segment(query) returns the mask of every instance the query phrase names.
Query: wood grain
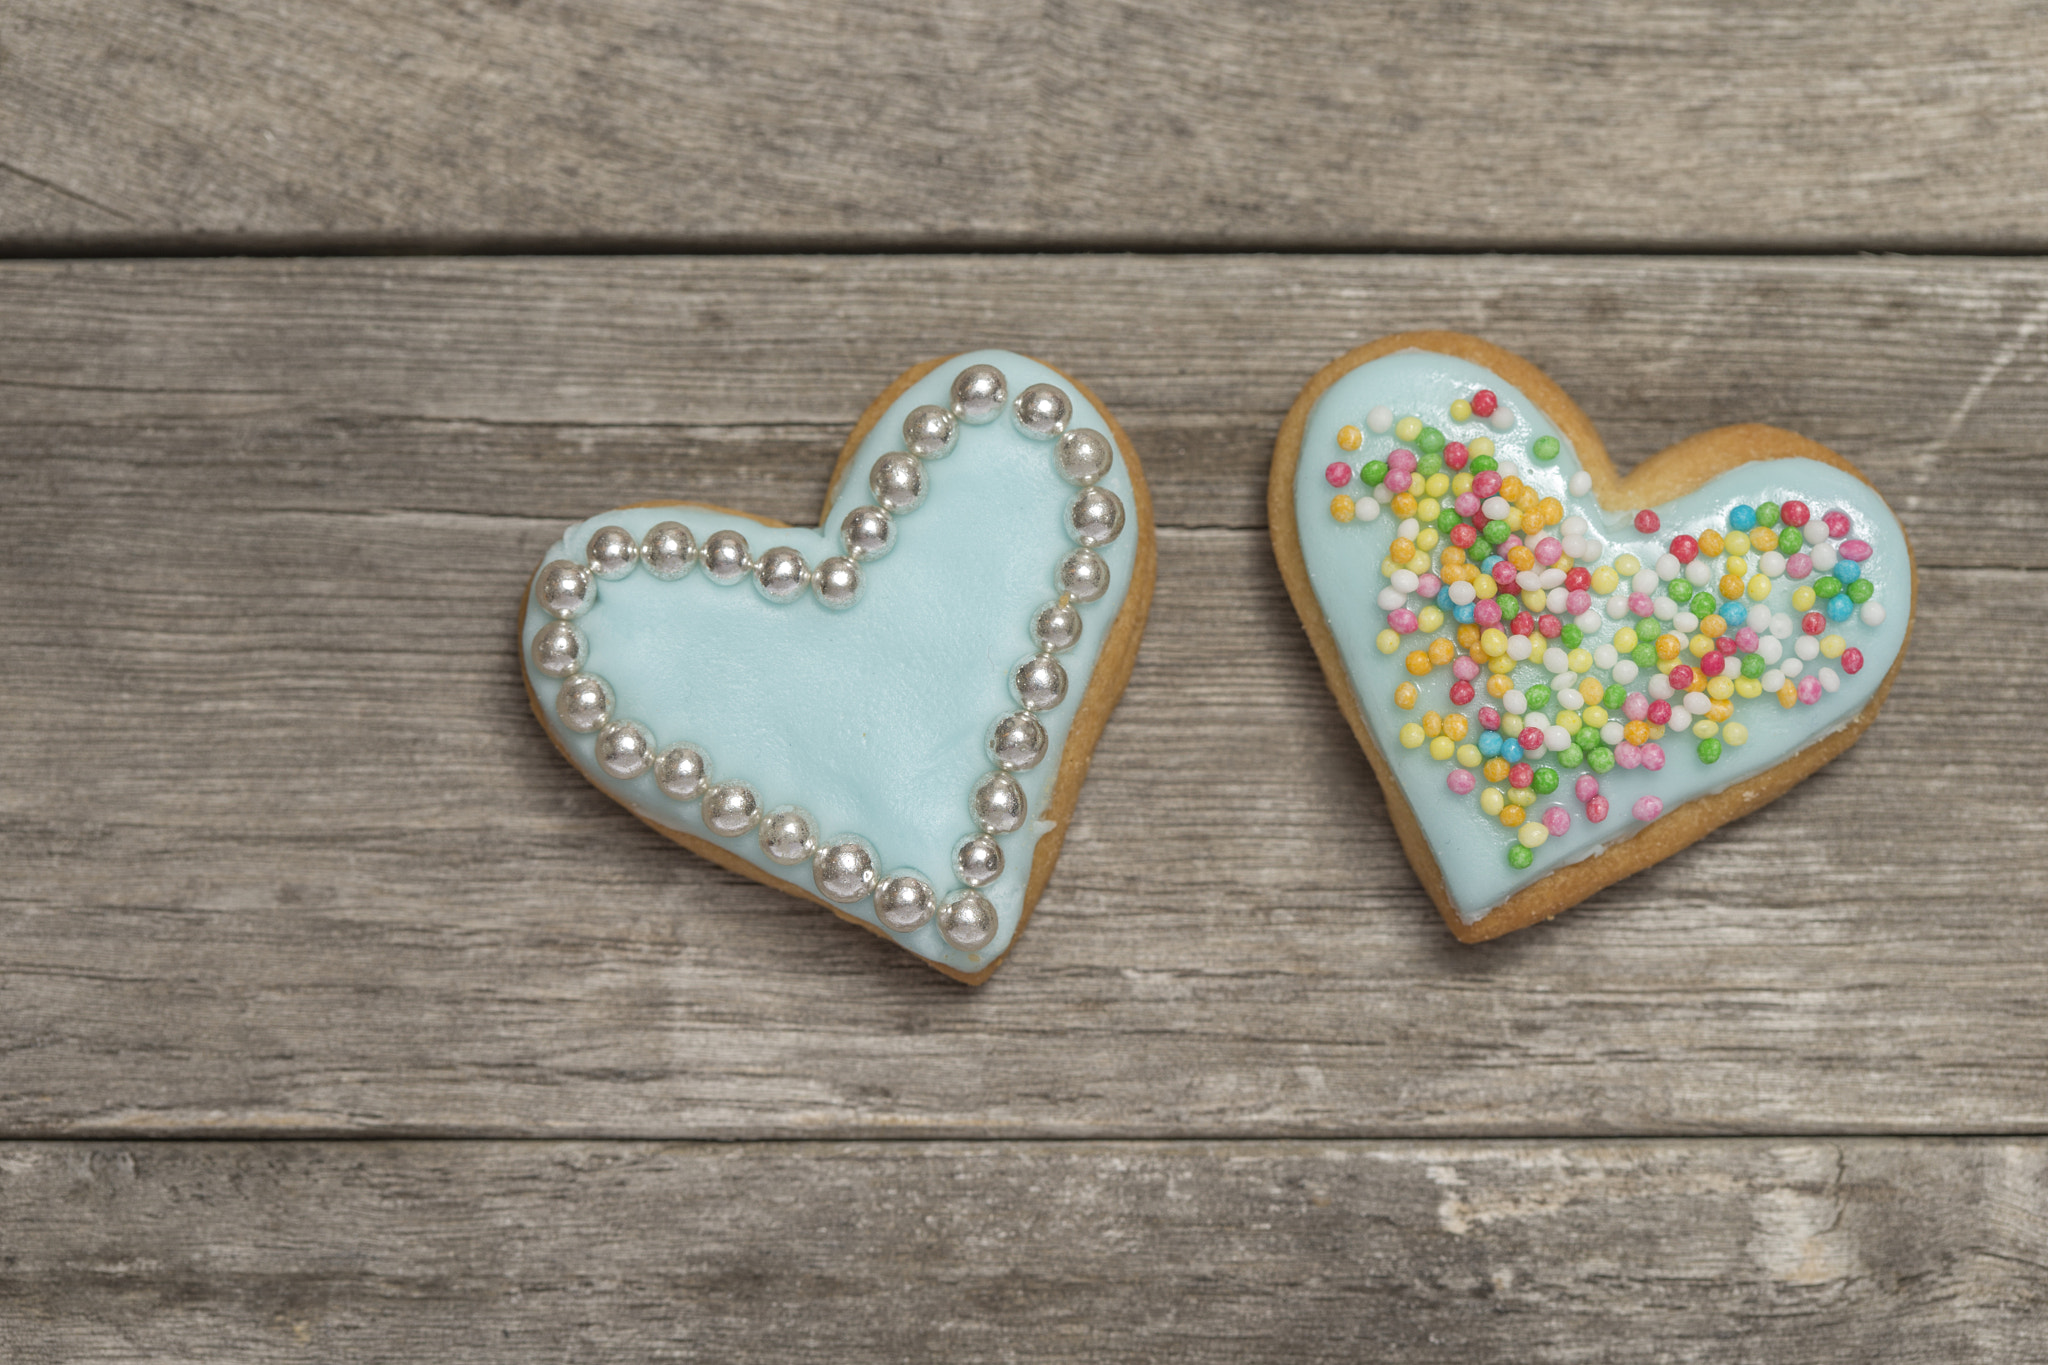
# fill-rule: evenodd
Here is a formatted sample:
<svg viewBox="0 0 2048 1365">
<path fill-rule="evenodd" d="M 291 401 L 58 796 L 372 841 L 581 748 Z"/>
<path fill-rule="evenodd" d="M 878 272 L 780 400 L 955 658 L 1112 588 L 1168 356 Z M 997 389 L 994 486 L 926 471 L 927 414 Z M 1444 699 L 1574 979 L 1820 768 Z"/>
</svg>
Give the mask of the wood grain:
<svg viewBox="0 0 2048 1365">
<path fill-rule="evenodd" d="M 1159 496 L 1161 572 L 1154 621 L 1024 951 L 974 999 L 819 912 L 707 866 L 631 821 L 557 760 L 525 712 L 508 627 L 532 559 L 572 515 L 674 493 L 803 517 L 815 506 L 843 430 L 904 357 L 1019 339 L 1049 264 L 1038 260 L 418 261 L 19 264 L 0 269 L 8 495 L 0 516 L 17 718 L 0 736 L 0 982 L 10 1007 L 0 1126 L 13 1135 L 334 1133 L 673 1137 L 1426 1135 L 2039 1132 L 2048 1127 L 2042 819 L 2028 792 L 2048 755 L 2026 665 L 2048 642 L 2028 601 L 2039 573 L 2046 268 L 2028 262 L 1151 259 L 1059 261 L 1058 305 L 1031 348 L 1086 378 L 1129 423 Z M 1804 429 L 1854 457 L 1898 506 L 1925 564 L 1921 625 L 1890 704 L 1863 744 L 1781 802 L 1540 930 L 1476 949 L 1453 944 L 1426 906 L 1287 605 L 1256 515 L 1272 426 L 1316 357 L 1428 310 L 1525 350 L 1577 393 L 1623 462 L 1692 428 L 1747 415 Z"/>
<path fill-rule="evenodd" d="M 2031 1361 L 2048 1341 L 2048 1153 L 2042 1142 L 1711 1141 L 1601 1145 L 1546 1143 L 809 1143 L 730 1146 L 554 1143 L 15 1144 L 0 1149 L 10 1253 L 0 1271 L 0 1340 L 14 1360 L 473 1361 L 596 1359 L 1091 1361 L 1808 1361 L 1820 1365 Z"/>
<path fill-rule="evenodd" d="M 473 247 L 505 242 L 674 246 L 1191 245 L 1358 247 L 1761 246 L 2042 248 L 2048 195 L 2048 105 L 2039 97 L 2048 33 L 2028 0 L 1972 0 L 1929 12 L 1880 0 L 1705 5 L 1609 0 L 1563 7 L 1532 0 L 1445 9 L 1375 0 L 1340 13 L 1238 0 L 1090 5 L 759 0 L 715 7 L 640 0 L 413 5 L 387 0 L 210 7 L 187 0 L 44 0 L 5 11 L 0 241 L 43 252 L 112 245 Z"/>
</svg>

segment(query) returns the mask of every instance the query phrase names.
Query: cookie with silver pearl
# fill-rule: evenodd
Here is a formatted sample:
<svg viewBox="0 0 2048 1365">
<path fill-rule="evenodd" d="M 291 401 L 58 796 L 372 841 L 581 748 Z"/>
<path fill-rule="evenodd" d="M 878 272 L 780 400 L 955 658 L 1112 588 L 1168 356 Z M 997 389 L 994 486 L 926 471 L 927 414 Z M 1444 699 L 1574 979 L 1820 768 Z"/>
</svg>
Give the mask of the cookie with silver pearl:
<svg viewBox="0 0 2048 1365">
<path fill-rule="evenodd" d="M 987 352 L 910 371 L 869 409 L 839 460 L 822 531 L 788 530 L 719 509 L 677 504 L 607 513 L 572 528 L 529 583 L 529 616 L 519 656 L 542 727 L 585 776 L 663 832 L 734 870 L 824 904 L 964 982 L 981 981 L 1004 959 L 1048 881 L 1091 749 L 1129 672 L 1152 583 L 1151 531 L 1142 473 L 1114 421 L 1080 384 L 1021 357 Z M 983 680 L 1009 696 L 982 716 L 956 776 L 901 789 L 888 750 L 865 750 L 858 765 L 821 763 L 812 782 L 803 764 L 763 763 L 765 730 L 720 708 L 663 701 L 664 676 L 694 677 L 692 658 L 738 660 L 718 632 L 745 628 L 751 659 L 773 659 L 775 633 L 834 621 L 834 653 L 855 696 L 876 677 L 875 661 L 922 659 L 923 651 L 863 643 L 867 612 L 909 609 L 921 629 L 988 631 Z M 809 735 L 805 714 L 862 716 L 859 701 L 789 697 L 727 661 L 707 676 L 747 697 L 777 698 L 769 713 Z M 968 576 L 1017 597 L 1000 610 L 964 614 L 942 597 L 960 565 L 983 564 L 994 546 L 1006 546 L 1005 577 Z M 966 676 L 942 669 L 892 699 L 945 717 Z M 618 652 L 624 639 L 684 647 L 660 672 Z M 942 837 L 932 840 L 895 813 L 928 807 Z M 716 603 L 726 625 L 698 625 L 698 603 Z M 822 733 L 802 742 L 828 758 L 840 740 Z M 842 784 L 862 766 L 875 768 L 877 786 Z M 977 502 L 961 503 L 960 486 L 977 487 Z M 654 611 L 630 636 L 620 625 Z M 920 608 L 925 583 L 941 595 Z"/>
</svg>

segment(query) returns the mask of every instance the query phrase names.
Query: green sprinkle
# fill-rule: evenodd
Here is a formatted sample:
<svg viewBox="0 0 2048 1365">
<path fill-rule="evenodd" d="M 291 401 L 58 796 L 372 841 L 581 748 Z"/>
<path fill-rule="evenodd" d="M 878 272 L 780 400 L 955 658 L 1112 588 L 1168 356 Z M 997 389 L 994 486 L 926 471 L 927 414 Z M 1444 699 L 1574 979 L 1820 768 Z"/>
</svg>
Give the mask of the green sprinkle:
<svg viewBox="0 0 2048 1365">
<path fill-rule="evenodd" d="M 1765 502 L 1756 508 L 1756 521 L 1758 525 L 1768 528 L 1777 526 L 1780 521 L 1780 505 L 1774 502 Z"/>
<path fill-rule="evenodd" d="M 1742 677 L 1753 679 L 1760 678 L 1767 668 L 1766 662 L 1761 654 L 1751 653 L 1744 656 L 1741 666 Z"/>
<path fill-rule="evenodd" d="M 1824 575 L 1816 580 L 1812 585 L 1816 597 L 1822 600 L 1831 599 L 1840 594 L 1844 588 L 1842 582 L 1832 575 Z"/>
<path fill-rule="evenodd" d="M 1781 554 L 1788 556 L 1798 552 L 1804 545 L 1803 533 L 1797 528 L 1787 526 L 1780 529 L 1777 548 Z"/>
<path fill-rule="evenodd" d="M 1711 737 L 1700 741 L 1697 750 L 1700 758 L 1704 763 L 1712 764 L 1720 758 L 1722 751 L 1722 743 L 1720 739 Z"/>
<path fill-rule="evenodd" d="M 1576 624 L 1568 623 L 1562 627 L 1559 639 L 1561 644 L 1568 650 L 1578 648 L 1583 642 L 1583 633 Z"/>
<path fill-rule="evenodd" d="M 1627 689 L 1621 685 L 1616 683 L 1611 683 L 1606 687 L 1602 700 L 1605 707 L 1610 710 L 1618 710 L 1625 704 L 1627 697 Z"/>
<path fill-rule="evenodd" d="M 1653 668 L 1658 663 L 1653 640 L 1642 640 L 1628 656 L 1641 668 Z"/>
<path fill-rule="evenodd" d="M 1561 765 L 1567 768 L 1575 768 L 1585 761 L 1585 755 L 1575 741 L 1558 754 L 1558 760 Z"/>
<path fill-rule="evenodd" d="M 1534 458 L 1541 461 L 1549 461 L 1556 458 L 1560 450 L 1560 444 L 1556 438 L 1546 435 L 1536 439 L 1531 448 L 1531 453 Z"/>
<path fill-rule="evenodd" d="M 1667 596 L 1670 600 L 1683 604 L 1689 602 L 1696 591 L 1687 579 L 1682 576 L 1672 579 L 1666 589 Z"/>
<path fill-rule="evenodd" d="M 1440 431 L 1432 427 L 1424 427 L 1415 442 L 1419 451 L 1425 454 L 1436 454 L 1442 451 L 1446 443 L 1446 439 Z"/>
<path fill-rule="evenodd" d="M 1868 579 L 1859 579 L 1848 585 L 1847 592 L 1852 602 L 1860 604 L 1867 602 L 1874 594 L 1874 587 Z"/>
<path fill-rule="evenodd" d="M 1548 707 L 1553 698 L 1552 689 L 1547 685 L 1539 683 L 1526 690 L 1525 695 L 1528 707 L 1533 710 L 1542 710 Z"/>
<path fill-rule="evenodd" d="M 1491 544 L 1497 546 L 1503 543 L 1512 533 L 1506 522 L 1498 519 L 1487 523 L 1483 532 L 1484 538 Z"/>
<path fill-rule="evenodd" d="M 1614 752 L 1603 744 L 1589 751 L 1586 755 L 1586 761 L 1594 772 L 1603 774 L 1611 770 L 1615 763 Z"/>
<path fill-rule="evenodd" d="M 1474 473 L 1494 471 L 1498 469 L 1498 464 L 1495 458 L 1491 456 L 1476 456 L 1469 461 L 1468 469 Z"/>
<path fill-rule="evenodd" d="M 1359 472 L 1360 478 L 1369 486 L 1379 486 L 1384 480 L 1389 470 L 1387 463 L 1378 459 L 1364 463 Z"/>
<path fill-rule="evenodd" d="M 1534 860 L 1534 852 L 1518 841 L 1509 847 L 1507 855 L 1510 865 L 1518 870 L 1526 869 L 1532 865 Z"/>
<path fill-rule="evenodd" d="M 1425 450 L 1418 458 L 1416 474 L 1423 478 L 1427 478 L 1443 470 L 1443 461 L 1441 455 L 1434 451 Z"/>
<path fill-rule="evenodd" d="M 1555 769 L 1546 766 L 1535 769 L 1532 779 L 1532 788 L 1538 795 L 1546 795 L 1555 791 L 1559 783 L 1559 774 Z"/>
<path fill-rule="evenodd" d="M 1687 609 L 1703 621 L 1706 617 L 1715 613 L 1718 606 L 1718 600 L 1711 592 L 1701 591 L 1692 596 Z"/>
</svg>

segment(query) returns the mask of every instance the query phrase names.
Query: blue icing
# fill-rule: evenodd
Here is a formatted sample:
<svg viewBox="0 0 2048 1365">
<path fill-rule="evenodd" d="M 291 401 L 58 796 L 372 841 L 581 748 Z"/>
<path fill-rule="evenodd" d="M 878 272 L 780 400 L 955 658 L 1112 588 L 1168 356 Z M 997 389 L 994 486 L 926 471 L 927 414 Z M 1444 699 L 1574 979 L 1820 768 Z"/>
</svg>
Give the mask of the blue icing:
<svg viewBox="0 0 2048 1365">
<path fill-rule="evenodd" d="M 796 803 L 814 814 L 825 837 L 859 833 L 876 846 L 882 875 L 909 868 L 926 876 L 942 899 L 959 884 L 950 872 L 955 845 L 975 830 L 967 806 L 973 783 L 994 766 L 985 741 L 995 719 L 1018 709 L 1008 687 L 1011 669 L 1034 652 L 1028 621 L 1056 595 L 1055 568 L 1074 545 L 1064 530 L 1063 511 L 1077 492 L 1053 468 L 1052 443 L 1026 437 L 1006 414 L 980 426 L 963 424 L 953 453 L 927 463 L 929 493 L 921 507 L 897 517 L 897 542 L 885 557 L 867 564 L 861 598 L 846 612 L 830 611 L 808 595 L 792 604 L 770 604 L 749 581 L 721 587 L 698 568 L 680 580 L 661 582 L 641 570 L 598 585 L 596 602 L 576 623 L 590 641 L 586 669 L 613 685 L 616 715 L 648 726 L 659 747 L 687 739 L 708 753 L 714 778 L 747 780 L 767 808 Z M 542 558 L 578 560 L 595 529 L 616 524 L 638 538 L 659 521 L 680 520 L 701 540 L 721 528 L 741 531 L 754 553 L 787 544 L 813 565 L 841 551 L 837 527 L 849 510 L 872 502 L 866 473 L 877 456 L 901 448 L 901 423 L 917 405 L 946 403 L 950 381 L 964 366 L 986 362 L 1003 370 L 1013 396 L 1035 382 L 1057 383 L 1075 405 L 1069 427 L 1109 431 L 1108 422 L 1069 381 L 1043 365 L 1007 351 L 955 356 L 910 386 L 875 424 L 846 470 L 822 528 L 775 528 L 697 508 L 651 507 L 610 511 L 572 527 Z M 1084 638 L 1060 657 L 1070 678 L 1063 704 L 1040 715 L 1051 739 L 1045 760 L 1019 777 L 1032 813 L 1024 828 L 1000 837 L 1004 874 L 983 891 L 999 912 L 996 939 L 974 955 L 945 944 L 934 923 L 893 939 L 926 958 L 972 973 L 1006 952 L 1018 925 L 1036 839 L 1053 828 L 1039 818 L 1062 758 L 1072 720 L 1131 581 L 1140 535 L 1129 471 L 1121 456 L 1099 484 L 1122 499 L 1129 519 L 1123 535 L 1099 551 L 1111 568 L 1111 586 L 1100 600 L 1083 606 Z M 779 877 L 811 890 L 809 866 L 781 867 L 761 853 L 755 833 L 726 840 L 705 830 L 697 808 L 661 794 L 650 774 L 622 783 L 596 767 L 593 736 L 568 731 L 553 713 L 560 684 L 532 667 L 532 638 L 550 618 L 530 599 L 521 635 L 523 665 L 551 733 L 591 781 L 653 822 L 707 839 Z M 842 909 L 873 923 L 872 901 Z"/>
<path fill-rule="evenodd" d="M 1637 798 L 1654 793 L 1668 810 L 1756 775 L 1856 717 L 1886 677 L 1903 644 L 1912 609 L 1910 562 L 1903 532 L 1891 511 L 1868 485 L 1831 465 L 1800 459 L 1748 463 L 1657 509 L 1663 525 L 1647 537 L 1633 528 L 1634 507 L 1603 511 L 1591 495 L 1575 499 L 1567 488 L 1580 466 L 1574 447 L 1531 400 L 1483 366 L 1442 354 L 1408 349 L 1347 372 L 1318 399 L 1305 428 L 1295 485 L 1299 542 L 1311 583 L 1344 658 L 1373 739 L 1398 777 L 1439 866 L 1451 902 L 1465 923 L 1477 921 L 1523 886 L 1641 828 L 1630 812 Z M 1331 515 L 1326 465 L 1341 458 L 1355 468 L 1405 446 L 1393 434 L 1365 431 L 1365 416 L 1382 404 L 1397 417 L 1413 414 L 1455 442 L 1492 438 L 1501 467 L 1590 521 L 1589 538 L 1603 547 L 1585 562 L 1591 568 L 1631 552 L 1651 567 L 1676 533 L 1728 528 L 1731 509 L 1797 498 L 1811 505 L 1807 547 L 1826 541 L 1822 514 L 1841 508 L 1874 553 L 1856 569 L 1887 613 L 1881 625 L 1831 617 L 1829 628 L 1865 654 L 1863 670 L 1852 676 L 1822 658 L 1805 665 L 1806 676 L 1831 665 L 1843 684 L 1816 704 L 1783 708 L 1773 696 L 1737 700 L 1732 719 L 1749 727 L 1745 746 L 1724 743 L 1719 762 L 1705 764 L 1691 735 L 1665 735 L 1662 771 L 1616 767 L 1598 779 L 1612 810 L 1603 824 L 1587 820 L 1571 786 L 1589 767 L 1563 768 L 1554 753 L 1531 761 L 1559 768 L 1560 786 L 1530 807 L 1531 819 L 1559 804 L 1574 817 L 1567 834 L 1547 840 L 1526 872 L 1511 868 L 1505 855 L 1516 835 L 1478 805 L 1484 777 L 1472 795 L 1455 795 L 1445 783 L 1455 765 L 1400 746 L 1398 728 L 1428 710 L 1462 710 L 1474 719 L 1468 742 L 1478 742 L 1477 710 L 1495 702 L 1484 693 L 1464 709 L 1449 704 L 1450 669 L 1440 667 L 1418 682 L 1423 696 L 1412 712 L 1397 709 L 1391 696 L 1408 675 L 1404 656 L 1433 637 L 1410 634 L 1394 654 L 1382 654 L 1374 641 L 1387 622 L 1375 599 L 1387 583 L 1380 570 L 1400 520 L 1387 510 L 1376 520 L 1339 523 Z M 1452 422 L 1448 404 L 1481 388 L 1493 390 L 1511 420 Z M 1595 593 L 1600 625 L 1585 634 L 1590 651 L 1637 618 L 1611 619 Z M 1782 576 L 1762 606 L 1787 612 L 1795 581 Z M 1534 661 L 1519 665 L 1512 678 L 1519 689 L 1550 678 Z M 1362 450 L 1342 452 L 1336 434 L 1347 424 L 1366 432 Z M 1532 457 L 1531 445 L 1545 435 L 1559 440 L 1559 456 L 1545 463 Z M 1357 479 L 1342 491 L 1364 502 L 1372 495 Z M 1655 670 L 1644 670 L 1628 689 L 1642 691 Z M 1781 643 L 1791 659 L 1798 631 Z"/>
</svg>

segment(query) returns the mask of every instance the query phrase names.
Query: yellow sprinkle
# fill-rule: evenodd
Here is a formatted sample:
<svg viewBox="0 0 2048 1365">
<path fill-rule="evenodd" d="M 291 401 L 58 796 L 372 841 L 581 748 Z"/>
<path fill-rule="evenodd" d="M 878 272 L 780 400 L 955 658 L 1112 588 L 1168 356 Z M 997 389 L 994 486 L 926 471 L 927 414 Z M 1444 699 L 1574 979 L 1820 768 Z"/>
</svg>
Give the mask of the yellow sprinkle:
<svg viewBox="0 0 2048 1365">
<path fill-rule="evenodd" d="M 1498 787 L 1488 787 L 1480 794 L 1479 803 L 1484 813 L 1490 816 L 1499 816 L 1506 804 L 1504 792 Z"/>
<path fill-rule="evenodd" d="M 1482 437 L 1468 444 L 1468 451 L 1474 457 L 1492 457 L 1495 453 L 1495 446 L 1490 437 Z"/>
<path fill-rule="evenodd" d="M 1729 721 L 1722 727 L 1721 736 L 1728 745 L 1740 746 L 1744 744 L 1749 736 L 1746 726 L 1739 722 Z"/>
<path fill-rule="evenodd" d="M 1363 441 L 1363 432 L 1357 426 L 1347 425 L 1341 427 L 1337 435 L 1337 441 L 1341 449 L 1348 451 L 1355 451 L 1361 448 Z"/>
<path fill-rule="evenodd" d="M 1617 574 L 1626 577 L 1632 577 L 1641 570 L 1641 562 L 1635 555 L 1626 553 L 1617 557 L 1614 563 L 1614 569 Z"/>
<path fill-rule="evenodd" d="M 1348 523 L 1354 520 L 1356 513 L 1356 506 L 1353 498 L 1339 493 L 1331 499 L 1330 514 L 1338 523 Z"/>
<path fill-rule="evenodd" d="M 1452 422 L 1463 423 L 1472 420 L 1472 409 L 1469 401 L 1461 398 L 1451 402 L 1449 412 Z"/>
<path fill-rule="evenodd" d="M 1418 724 L 1411 722 L 1402 726 L 1399 732 L 1400 743 L 1406 748 L 1413 749 L 1421 746 L 1425 741 L 1426 737 L 1422 727 Z"/>
<path fill-rule="evenodd" d="M 1430 756 L 1437 761 L 1449 761 L 1454 755 L 1456 748 L 1455 742 L 1448 737 L 1438 736 L 1430 741 L 1429 748 Z"/>
<path fill-rule="evenodd" d="M 1420 434 L 1424 425 L 1418 417 L 1406 416 L 1399 419 L 1394 426 L 1394 434 L 1397 440 L 1404 442 L 1413 442 Z"/>
</svg>

